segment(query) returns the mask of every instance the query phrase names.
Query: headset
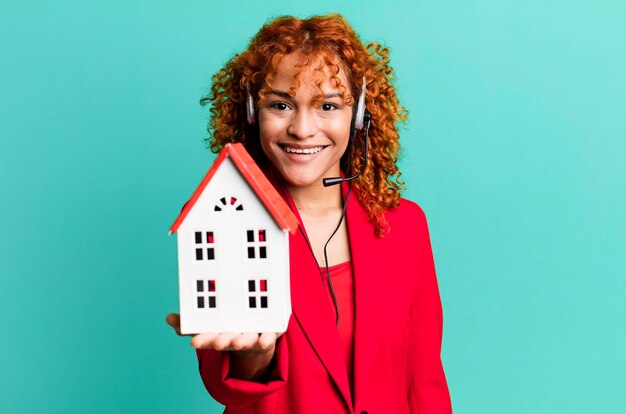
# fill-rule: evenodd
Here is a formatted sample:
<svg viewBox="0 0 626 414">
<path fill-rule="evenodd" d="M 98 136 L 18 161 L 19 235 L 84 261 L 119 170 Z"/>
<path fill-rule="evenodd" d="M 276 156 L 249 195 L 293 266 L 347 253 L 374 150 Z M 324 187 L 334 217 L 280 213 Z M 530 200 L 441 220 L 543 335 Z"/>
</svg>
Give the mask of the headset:
<svg viewBox="0 0 626 414">
<path fill-rule="evenodd" d="M 364 76 L 361 90 L 355 110 L 353 112 L 351 131 L 352 138 L 351 143 L 355 140 L 357 131 L 362 130 L 364 126 L 366 127 L 365 142 L 365 161 L 360 171 L 356 174 L 350 177 L 345 178 L 339 177 L 323 178 L 323 185 L 326 187 L 335 185 L 345 181 L 351 181 L 363 174 L 367 165 L 369 140 L 368 138 L 371 116 L 367 110 L 365 105 L 366 87 L 366 80 Z M 253 96 L 250 91 L 250 86 L 249 82 L 246 86 L 247 97 L 246 100 L 246 117 L 248 125 L 254 125 L 256 122 L 256 113 Z"/>
<path fill-rule="evenodd" d="M 256 122 L 256 113 L 254 105 L 254 101 L 252 95 L 250 91 L 250 85 L 248 82 L 246 85 L 247 96 L 246 103 L 246 113 L 247 123 L 250 125 L 254 125 Z"/>
</svg>

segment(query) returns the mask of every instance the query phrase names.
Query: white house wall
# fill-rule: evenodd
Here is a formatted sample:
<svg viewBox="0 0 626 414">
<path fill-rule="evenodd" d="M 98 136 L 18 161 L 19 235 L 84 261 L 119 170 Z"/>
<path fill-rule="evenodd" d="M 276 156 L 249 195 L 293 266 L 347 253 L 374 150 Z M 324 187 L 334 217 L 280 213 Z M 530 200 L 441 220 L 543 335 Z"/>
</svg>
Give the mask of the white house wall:
<svg viewBox="0 0 626 414">
<path fill-rule="evenodd" d="M 213 332 L 277 332 L 286 330 L 291 309 L 289 288 L 288 233 L 280 229 L 228 156 L 206 187 L 178 230 L 179 274 L 179 285 L 181 313 L 181 332 L 186 333 Z M 250 245 L 247 240 L 247 230 L 253 230 L 258 238 L 258 230 L 265 230 L 267 259 L 249 259 L 247 249 Z M 214 281 L 215 292 L 205 294 L 205 306 L 210 296 L 214 297 L 216 307 L 197 310 L 196 285 L 198 279 Z M 250 309 L 249 279 L 267 280 L 267 291 L 259 294 L 260 282 L 256 287 L 256 309 Z M 197 261 L 195 255 L 196 246 L 194 234 L 201 230 L 203 238 L 203 260 Z M 207 251 L 206 234 L 213 231 L 214 260 L 205 260 Z M 256 248 L 255 257 L 259 255 L 261 244 L 257 241 L 252 246 Z M 267 308 L 261 308 L 261 300 L 264 295 Z M 237 211 L 237 206 L 242 206 L 243 210 Z M 231 197 L 237 198 L 231 205 Z M 223 211 L 215 212 L 215 206 Z M 221 198 L 227 199 L 225 206 Z"/>
</svg>

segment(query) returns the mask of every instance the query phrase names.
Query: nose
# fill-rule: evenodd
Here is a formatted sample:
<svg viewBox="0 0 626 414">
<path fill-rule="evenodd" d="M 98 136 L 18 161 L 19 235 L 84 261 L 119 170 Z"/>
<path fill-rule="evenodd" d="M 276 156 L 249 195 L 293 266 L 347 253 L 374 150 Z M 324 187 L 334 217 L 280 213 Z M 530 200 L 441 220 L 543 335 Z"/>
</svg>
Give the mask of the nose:
<svg viewBox="0 0 626 414">
<path fill-rule="evenodd" d="M 313 136 L 318 132 L 317 120 L 314 113 L 304 110 L 296 110 L 293 115 L 289 126 L 287 132 L 291 135 L 299 139 L 305 139 Z"/>
</svg>

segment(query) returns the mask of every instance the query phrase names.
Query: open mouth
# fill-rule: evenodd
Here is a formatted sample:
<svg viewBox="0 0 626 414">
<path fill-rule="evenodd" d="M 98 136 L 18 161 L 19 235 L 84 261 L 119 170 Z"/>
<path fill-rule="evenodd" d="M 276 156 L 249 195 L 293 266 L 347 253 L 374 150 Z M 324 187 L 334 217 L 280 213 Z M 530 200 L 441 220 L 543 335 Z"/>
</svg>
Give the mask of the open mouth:
<svg viewBox="0 0 626 414">
<path fill-rule="evenodd" d="M 292 147 L 285 145 L 281 145 L 281 148 L 286 152 L 292 154 L 314 154 L 318 153 L 323 150 L 326 146 L 319 146 L 307 148 L 298 148 Z"/>
</svg>

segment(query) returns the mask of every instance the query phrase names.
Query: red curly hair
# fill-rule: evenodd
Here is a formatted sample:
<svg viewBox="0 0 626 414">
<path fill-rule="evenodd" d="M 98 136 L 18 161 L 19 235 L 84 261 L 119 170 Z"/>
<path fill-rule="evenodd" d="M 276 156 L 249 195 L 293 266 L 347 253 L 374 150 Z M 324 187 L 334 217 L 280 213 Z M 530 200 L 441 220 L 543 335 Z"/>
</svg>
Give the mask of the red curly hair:
<svg viewBox="0 0 626 414">
<path fill-rule="evenodd" d="M 212 79 L 211 92 L 200 100 L 201 105 L 211 104 L 207 141 L 212 152 L 219 152 L 227 143 L 242 142 L 252 157 L 261 163 L 268 162 L 261 148 L 258 126 L 248 124 L 246 120 L 246 107 L 247 87 L 257 102 L 263 100 L 281 60 L 286 55 L 296 54 L 304 60 L 298 69 L 314 64 L 320 64 L 316 69 L 321 75 L 316 86 L 320 89 L 328 73 L 342 93 L 344 101 L 348 104 L 353 105 L 362 89 L 363 78 L 366 80 L 366 106 L 371 115 L 371 124 L 369 132 L 369 155 L 365 172 L 352 183 L 357 192 L 359 200 L 369 213 L 369 219 L 374 225 L 376 234 L 382 238 L 388 230 L 384 214 L 387 209 L 398 207 L 403 182 L 396 164 L 399 151 L 397 123 L 405 120 L 408 114 L 399 103 L 395 89 L 391 84 L 393 69 L 389 63 L 389 50 L 376 43 L 364 45 L 344 17 L 337 13 L 302 20 L 290 16 L 280 17 L 263 26 L 251 41 L 247 50 L 233 57 Z M 347 174 L 360 170 L 364 159 L 364 131 L 359 131 L 350 151 L 346 151 L 341 161 L 341 169 Z M 350 95 L 337 76 L 340 70 L 344 71 L 349 82 Z"/>
</svg>

